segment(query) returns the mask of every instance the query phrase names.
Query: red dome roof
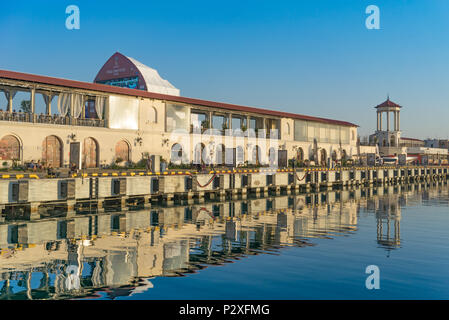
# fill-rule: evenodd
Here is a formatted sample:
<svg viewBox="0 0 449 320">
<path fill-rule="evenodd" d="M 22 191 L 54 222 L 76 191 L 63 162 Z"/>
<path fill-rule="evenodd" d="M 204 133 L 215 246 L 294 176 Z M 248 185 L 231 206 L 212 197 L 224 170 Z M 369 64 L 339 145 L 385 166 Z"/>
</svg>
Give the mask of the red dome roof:
<svg viewBox="0 0 449 320">
<path fill-rule="evenodd" d="M 381 104 L 378 105 L 374 108 L 385 107 L 395 107 L 402 108 L 401 106 L 393 102 L 388 98 L 387 99 L 387 100 Z"/>
</svg>

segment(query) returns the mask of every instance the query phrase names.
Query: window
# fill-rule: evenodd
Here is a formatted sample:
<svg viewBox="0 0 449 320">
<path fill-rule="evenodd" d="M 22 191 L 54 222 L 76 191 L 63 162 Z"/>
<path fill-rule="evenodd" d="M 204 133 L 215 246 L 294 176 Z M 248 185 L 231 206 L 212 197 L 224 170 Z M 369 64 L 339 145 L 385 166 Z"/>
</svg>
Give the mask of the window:
<svg viewBox="0 0 449 320">
<path fill-rule="evenodd" d="M 307 141 L 308 134 L 307 133 L 308 131 L 307 126 L 307 122 L 305 121 L 299 120 L 295 120 L 294 125 L 294 140 L 299 141 Z"/>
<path fill-rule="evenodd" d="M 175 130 L 184 130 L 189 131 L 190 119 L 190 111 L 188 107 L 182 105 L 168 104 L 166 106 L 166 131 L 171 132 Z"/>
<path fill-rule="evenodd" d="M 173 145 L 171 149 L 171 159 L 170 159 L 172 163 L 179 163 L 182 161 L 183 153 L 182 146 L 179 144 L 177 143 Z"/>
</svg>

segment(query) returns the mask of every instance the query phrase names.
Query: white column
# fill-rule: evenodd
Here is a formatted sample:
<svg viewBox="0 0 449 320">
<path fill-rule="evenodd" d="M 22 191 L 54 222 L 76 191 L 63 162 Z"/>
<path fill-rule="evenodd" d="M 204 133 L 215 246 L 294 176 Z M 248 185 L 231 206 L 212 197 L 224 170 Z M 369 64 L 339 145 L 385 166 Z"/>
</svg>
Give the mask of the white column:
<svg viewBox="0 0 449 320">
<path fill-rule="evenodd" d="M 30 96 L 31 106 L 31 114 L 34 114 L 35 112 L 35 88 L 33 88 L 35 87 L 31 88 Z"/>
<path fill-rule="evenodd" d="M 46 108 L 47 106 L 46 110 L 46 114 L 48 115 L 51 115 L 51 104 L 53 97 L 53 93 L 51 92 L 49 92 L 48 97 L 48 102 Z"/>
<path fill-rule="evenodd" d="M 267 136 L 267 130 L 266 123 L 266 119 L 264 116 L 262 119 L 262 126 L 263 130 L 262 132 L 264 136 L 265 139 Z"/>
<path fill-rule="evenodd" d="M 208 111 L 207 114 L 209 124 L 209 128 L 207 129 L 212 129 L 213 111 L 212 113 L 212 111 Z"/>
<path fill-rule="evenodd" d="M 381 130 L 379 128 L 379 112 L 377 112 L 377 131 Z"/>
<path fill-rule="evenodd" d="M 397 130 L 400 131 L 400 111 L 397 111 Z"/>
<path fill-rule="evenodd" d="M 389 111 L 385 112 L 387 113 L 387 131 L 390 131 L 390 121 L 389 117 L 390 119 Z"/>
<path fill-rule="evenodd" d="M 379 119 L 380 125 L 379 126 L 379 130 L 382 131 L 382 112 L 379 112 Z"/>
<path fill-rule="evenodd" d="M 397 131 L 397 112 L 395 111 L 393 112 L 394 116 L 394 131 Z"/>
<path fill-rule="evenodd" d="M 13 90 L 9 90 L 8 103 L 8 112 L 11 113 L 13 112 L 13 100 L 14 94 Z"/>
</svg>

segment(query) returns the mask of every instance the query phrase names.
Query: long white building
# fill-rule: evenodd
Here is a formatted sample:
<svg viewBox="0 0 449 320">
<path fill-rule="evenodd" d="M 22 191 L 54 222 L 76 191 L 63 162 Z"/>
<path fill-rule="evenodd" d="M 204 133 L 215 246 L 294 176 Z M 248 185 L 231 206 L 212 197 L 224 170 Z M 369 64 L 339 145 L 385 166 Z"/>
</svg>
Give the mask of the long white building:
<svg viewBox="0 0 449 320">
<path fill-rule="evenodd" d="M 275 161 L 285 165 L 286 159 L 310 160 L 318 164 L 328 165 L 330 159 L 338 160 L 357 156 L 357 125 L 349 122 L 191 98 L 180 96 L 180 91 L 169 82 L 161 78 L 156 70 L 147 67 L 135 60 L 116 52 L 99 71 L 94 83 L 89 83 L 10 71 L 0 70 L 0 90 L 5 97 L 6 105 L 0 107 L 0 167 L 8 165 L 14 161 L 21 163 L 38 160 L 53 167 L 63 167 L 73 163 L 82 168 L 98 167 L 118 162 L 136 162 L 149 155 L 157 155 L 174 163 L 195 163 L 239 165 L 244 163 L 271 164 Z M 20 100 L 14 99 L 17 92 L 26 92 L 29 96 L 29 109 L 24 112 L 19 111 Z M 46 106 L 45 114 L 36 114 L 36 99 L 41 94 Z"/>
</svg>

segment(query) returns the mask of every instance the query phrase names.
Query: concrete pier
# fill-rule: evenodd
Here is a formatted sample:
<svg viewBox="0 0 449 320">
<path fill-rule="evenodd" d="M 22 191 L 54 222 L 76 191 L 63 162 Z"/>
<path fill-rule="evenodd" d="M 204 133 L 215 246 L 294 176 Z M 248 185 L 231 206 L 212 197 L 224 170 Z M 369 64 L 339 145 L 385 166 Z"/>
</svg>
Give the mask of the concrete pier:
<svg viewBox="0 0 449 320">
<path fill-rule="evenodd" d="M 151 207 L 151 203 L 161 203 L 170 206 L 183 201 L 190 203 L 204 203 L 209 200 L 222 201 L 229 199 L 245 199 L 249 196 L 264 197 L 271 195 L 317 192 L 345 188 L 355 188 L 359 186 L 394 186 L 420 182 L 440 182 L 448 180 L 449 166 L 428 166 L 398 167 L 387 166 L 383 167 L 356 167 L 333 169 L 284 169 L 261 172 L 257 169 L 250 172 L 223 171 L 219 174 L 213 172 L 204 174 L 185 174 L 138 176 L 128 176 L 119 179 L 107 177 L 65 179 L 38 179 L 0 180 L 0 207 L 4 213 L 10 206 L 28 206 L 30 219 L 39 218 L 39 207 L 59 203 L 67 207 L 67 216 L 73 216 L 79 207 L 89 210 L 93 208 L 102 213 L 112 205 L 120 206 L 121 210 L 126 210 L 130 207 Z M 70 195 L 61 193 L 60 184 L 69 184 L 73 186 Z"/>
</svg>

